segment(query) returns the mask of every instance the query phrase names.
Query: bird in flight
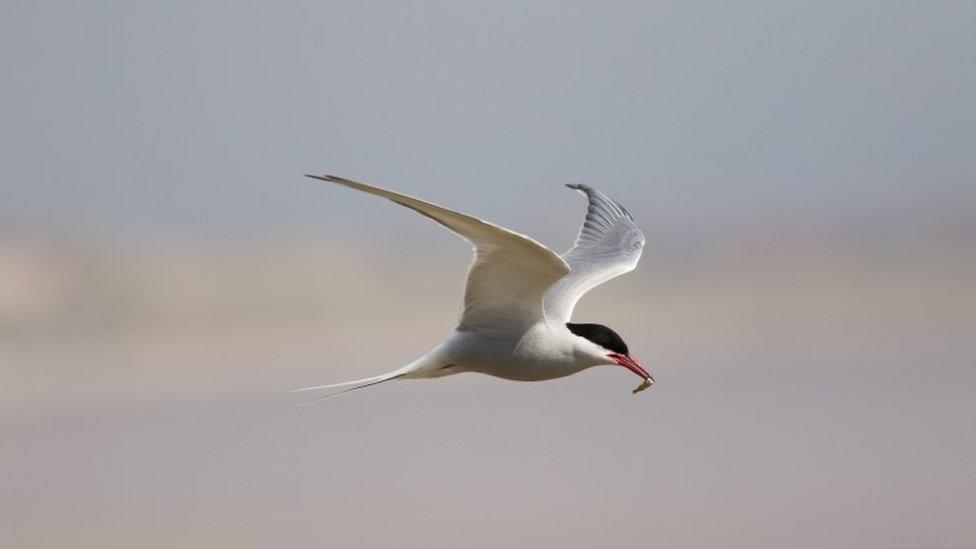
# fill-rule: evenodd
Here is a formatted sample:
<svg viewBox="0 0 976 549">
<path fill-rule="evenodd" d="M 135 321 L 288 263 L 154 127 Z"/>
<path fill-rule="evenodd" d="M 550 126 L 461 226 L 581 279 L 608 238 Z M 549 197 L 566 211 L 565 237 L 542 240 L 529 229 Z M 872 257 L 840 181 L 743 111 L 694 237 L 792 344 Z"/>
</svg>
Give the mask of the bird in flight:
<svg viewBox="0 0 976 549">
<path fill-rule="evenodd" d="M 597 365 L 620 365 L 642 379 L 634 394 L 651 386 L 655 380 L 631 354 L 625 341 L 615 332 L 602 324 L 569 322 L 576 302 L 591 288 L 636 268 L 646 239 L 626 208 L 588 185 L 566 185 L 586 196 L 588 203 L 585 219 L 572 249 L 560 255 L 531 238 L 474 217 L 386 189 L 330 175 L 306 175 L 311 178 L 337 184 L 382 197 L 420 213 L 460 235 L 474 247 L 475 256 L 467 275 L 462 314 L 453 335 L 439 346 L 404 367 L 376 376 L 348 382 L 300 388 L 294 392 L 329 391 L 309 404 L 343 393 L 397 379 L 436 378 L 462 372 L 477 372 L 510 380 L 539 381 L 564 377 Z"/>
</svg>

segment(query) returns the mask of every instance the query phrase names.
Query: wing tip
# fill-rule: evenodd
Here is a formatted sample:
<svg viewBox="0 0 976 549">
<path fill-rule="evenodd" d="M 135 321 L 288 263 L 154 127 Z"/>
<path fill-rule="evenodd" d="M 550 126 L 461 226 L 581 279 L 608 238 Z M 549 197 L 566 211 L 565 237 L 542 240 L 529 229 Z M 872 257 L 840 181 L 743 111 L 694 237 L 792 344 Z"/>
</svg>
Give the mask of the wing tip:
<svg viewBox="0 0 976 549">
<path fill-rule="evenodd" d="M 322 175 L 310 174 L 307 173 L 303 175 L 306 177 L 323 181 L 332 182 L 345 181 L 344 179 L 336 176 L 326 174 Z"/>
<path fill-rule="evenodd" d="M 576 190 L 584 194 L 592 201 L 594 197 L 604 200 L 608 202 L 620 210 L 623 215 L 633 221 L 635 219 L 630 212 L 620 203 L 592 187 L 585 184 L 565 184 L 565 186 L 571 189 Z"/>
</svg>

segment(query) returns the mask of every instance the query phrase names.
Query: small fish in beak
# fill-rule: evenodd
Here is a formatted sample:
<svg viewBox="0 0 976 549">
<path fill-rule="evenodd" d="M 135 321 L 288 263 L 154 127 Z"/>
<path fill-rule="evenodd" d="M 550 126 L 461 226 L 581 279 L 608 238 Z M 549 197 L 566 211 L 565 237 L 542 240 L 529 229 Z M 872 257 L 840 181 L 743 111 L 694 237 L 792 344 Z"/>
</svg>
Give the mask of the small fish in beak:
<svg viewBox="0 0 976 549">
<path fill-rule="evenodd" d="M 632 394 L 636 394 L 652 386 L 654 382 L 652 378 L 645 378 L 640 385 L 635 388 L 632 392 Z"/>
<path fill-rule="evenodd" d="M 640 385 L 631 392 L 635 394 L 648 388 L 654 384 L 654 379 L 638 361 L 629 355 L 613 353 L 608 356 L 618 364 L 626 368 L 643 379 Z"/>
</svg>

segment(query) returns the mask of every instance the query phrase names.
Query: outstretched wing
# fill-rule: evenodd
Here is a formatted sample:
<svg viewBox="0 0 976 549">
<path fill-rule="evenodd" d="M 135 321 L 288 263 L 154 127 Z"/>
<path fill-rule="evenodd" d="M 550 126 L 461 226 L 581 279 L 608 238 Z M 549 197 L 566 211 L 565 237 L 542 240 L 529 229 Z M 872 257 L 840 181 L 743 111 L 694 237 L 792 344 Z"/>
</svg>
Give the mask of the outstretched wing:
<svg viewBox="0 0 976 549">
<path fill-rule="evenodd" d="M 551 285 L 571 270 L 566 262 L 551 250 L 531 238 L 479 219 L 408 196 L 370 185 L 328 175 L 306 175 L 312 178 L 334 183 L 386 198 L 422 214 L 462 236 L 474 246 L 475 257 L 467 276 L 463 310 L 458 329 L 476 331 L 488 337 L 501 337 L 519 332 L 530 325 L 545 320 L 543 297 Z"/>
<path fill-rule="evenodd" d="M 545 309 L 549 320 L 562 323 L 569 322 L 576 303 L 586 292 L 598 285 L 635 268 L 641 255 L 645 241 L 645 237 L 630 214 L 623 206 L 588 185 L 566 185 L 586 195 L 589 203 L 585 219 L 574 246 L 561 256 L 571 268 L 570 273 L 555 283 L 545 296 Z"/>
</svg>

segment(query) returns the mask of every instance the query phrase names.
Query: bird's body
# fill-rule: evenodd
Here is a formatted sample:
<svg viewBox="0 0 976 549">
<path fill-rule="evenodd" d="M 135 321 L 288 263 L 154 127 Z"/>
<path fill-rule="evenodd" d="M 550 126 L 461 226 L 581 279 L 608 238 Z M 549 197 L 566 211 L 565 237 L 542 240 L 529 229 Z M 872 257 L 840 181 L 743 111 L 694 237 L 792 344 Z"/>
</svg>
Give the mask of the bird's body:
<svg viewBox="0 0 976 549">
<path fill-rule="evenodd" d="M 589 203 L 587 215 L 574 247 L 561 256 L 530 238 L 484 221 L 392 191 L 332 176 L 309 176 L 383 197 L 414 210 L 454 231 L 472 243 L 476 253 L 466 283 L 463 312 L 453 335 L 428 353 L 402 368 L 377 376 L 344 383 L 303 388 L 297 391 L 341 389 L 325 397 L 395 379 L 435 378 L 462 372 L 476 372 L 515 381 L 540 381 L 564 377 L 597 365 L 618 364 L 641 376 L 644 382 L 635 392 L 649 386 L 654 380 L 629 353 L 627 346 L 615 332 L 600 324 L 576 324 L 569 322 L 575 302 L 590 288 L 635 268 L 645 240 L 631 216 L 624 208 L 601 193 L 585 185 L 568 185 L 588 196 Z"/>
<path fill-rule="evenodd" d="M 488 338 L 475 331 L 457 330 L 452 337 L 417 361 L 413 370 L 402 377 L 407 378 L 419 378 L 436 377 L 463 372 L 475 372 L 516 381 L 540 381 L 564 377 L 603 363 L 602 356 L 577 347 L 576 337 L 567 328 L 546 323 L 538 323 L 529 327 L 516 337 L 497 339 Z"/>
</svg>

